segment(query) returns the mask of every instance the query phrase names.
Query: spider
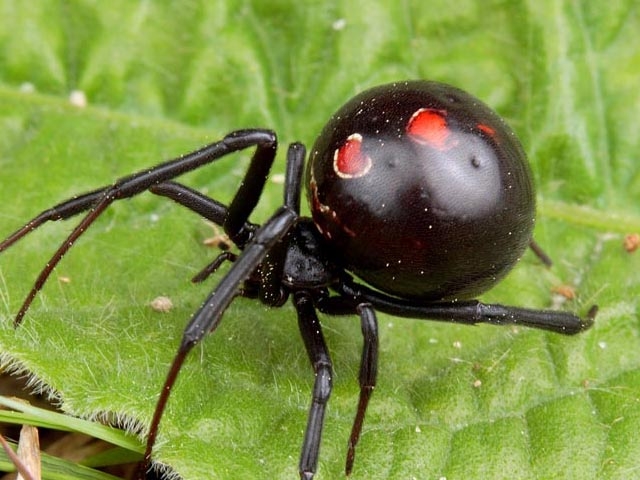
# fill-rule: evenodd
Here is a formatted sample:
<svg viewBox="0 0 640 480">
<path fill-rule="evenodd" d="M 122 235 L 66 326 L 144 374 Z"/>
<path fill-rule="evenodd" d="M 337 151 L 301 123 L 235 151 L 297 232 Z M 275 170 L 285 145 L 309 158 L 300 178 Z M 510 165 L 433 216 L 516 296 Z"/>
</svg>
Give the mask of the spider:
<svg viewBox="0 0 640 480">
<path fill-rule="evenodd" d="M 16 316 L 14 325 L 19 326 L 31 303 L 65 253 L 113 202 L 148 191 L 168 198 L 222 227 L 241 253 L 223 252 L 192 279 L 202 282 L 225 262 L 233 264 L 189 321 L 158 398 L 147 436 L 146 450 L 139 469 L 141 479 L 148 468 L 161 421 L 172 387 L 190 350 L 215 329 L 236 296 L 254 298 L 271 307 L 280 307 L 291 298 L 297 314 L 299 329 L 315 375 L 299 464 L 300 479 L 312 479 L 316 473 L 326 407 L 332 390 L 332 363 L 317 314 L 359 316 L 363 339 L 359 378 L 359 401 L 348 441 L 345 472 L 350 475 L 367 407 L 376 384 L 378 361 L 377 311 L 397 316 L 467 324 L 516 324 L 571 335 L 591 327 L 598 307 L 592 307 L 584 319 L 571 313 L 481 303 L 473 298 L 499 282 L 530 246 L 544 263 L 551 263 L 532 238 L 535 213 L 534 189 L 527 160 L 516 135 L 496 113 L 472 95 L 444 83 L 416 80 L 377 86 L 355 96 L 333 115 L 316 140 L 305 169 L 306 147 L 292 142 L 287 151 L 283 203 L 262 226 L 250 222 L 277 153 L 276 133 L 263 129 L 238 130 L 205 147 L 65 201 L 41 213 L 1 243 L 1 252 L 47 221 L 66 219 L 87 212 L 44 267 Z M 175 181 L 176 177 L 215 161 L 232 152 L 255 147 L 245 176 L 228 206 Z M 303 173 L 312 217 L 300 216 Z"/>
</svg>

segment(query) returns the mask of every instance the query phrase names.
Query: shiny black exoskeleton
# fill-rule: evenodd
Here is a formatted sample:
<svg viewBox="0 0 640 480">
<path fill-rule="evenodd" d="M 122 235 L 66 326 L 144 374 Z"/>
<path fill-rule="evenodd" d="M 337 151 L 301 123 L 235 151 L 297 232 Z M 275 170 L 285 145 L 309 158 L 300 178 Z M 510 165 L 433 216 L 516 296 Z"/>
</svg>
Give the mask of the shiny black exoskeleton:
<svg viewBox="0 0 640 480">
<path fill-rule="evenodd" d="M 200 282 L 226 261 L 234 263 L 189 322 L 159 397 L 150 426 L 145 455 L 140 468 L 141 478 L 149 465 L 160 422 L 172 388 L 188 353 L 206 334 L 216 329 L 228 305 L 240 294 L 277 308 L 291 298 L 297 312 L 300 331 L 315 374 L 312 398 L 299 464 L 300 478 L 312 479 L 316 471 L 325 412 L 332 386 L 332 364 L 316 311 L 331 315 L 356 314 L 360 319 L 364 341 L 359 378 L 360 398 L 347 449 L 346 474 L 352 470 L 355 450 L 377 375 L 378 347 L 377 311 L 405 317 L 463 323 L 517 324 L 575 335 L 591 326 L 597 308 L 593 307 L 584 320 L 570 313 L 486 304 L 470 299 L 491 287 L 511 269 L 529 244 L 541 255 L 530 237 L 534 223 L 534 192 L 529 168 L 519 142 L 507 125 L 483 103 L 459 89 L 435 82 L 415 81 L 378 86 L 355 97 L 334 114 L 313 147 L 306 172 L 312 218 L 300 217 L 301 189 L 305 157 L 305 146 L 295 142 L 288 149 L 283 205 L 261 226 L 248 221 L 258 202 L 276 154 L 276 135 L 267 129 L 240 130 L 198 150 L 121 179 L 110 185 L 75 197 L 46 210 L 0 243 L 1 252 L 44 223 L 87 212 L 45 266 L 16 316 L 17 326 L 58 262 L 80 236 L 114 201 L 148 191 L 171 199 L 223 227 L 241 253 L 224 252 L 192 279 Z M 230 205 L 225 205 L 173 180 L 179 176 L 249 146 L 256 148 L 246 174 Z M 358 283 L 356 276 L 371 286 Z"/>
<path fill-rule="evenodd" d="M 501 118 L 471 95 L 449 86 L 432 82 L 411 82 L 371 89 L 353 98 L 331 118 L 313 148 L 307 168 L 313 219 L 348 269 L 378 289 L 401 297 L 425 300 L 440 300 L 446 298 L 469 298 L 485 291 L 503 277 L 519 259 L 530 240 L 535 218 L 534 190 L 526 157 L 516 136 Z"/>
</svg>

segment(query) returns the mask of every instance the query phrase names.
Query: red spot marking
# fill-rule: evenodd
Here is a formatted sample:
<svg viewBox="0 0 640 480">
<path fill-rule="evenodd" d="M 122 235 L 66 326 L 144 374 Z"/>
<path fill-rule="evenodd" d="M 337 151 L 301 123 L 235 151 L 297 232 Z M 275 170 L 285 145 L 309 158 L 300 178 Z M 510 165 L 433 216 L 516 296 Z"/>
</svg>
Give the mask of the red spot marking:
<svg viewBox="0 0 640 480">
<path fill-rule="evenodd" d="M 372 162 L 370 157 L 362 153 L 361 147 L 362 143 L 362 135 L 355 133 L 348 137 L 344 144 L 334 152 L 334 159 L 333 166 L 337 175 L 343 178 L 357 178 L 363 176 L 370 170 Z"/>
<path fill-rule="evenodd" d="M 496 132 L 495 129 L 488 125 L 484 124 L 478 124 L 477 127 L 479 130 L 492 137 L 494 136 Z"/>
<path fill-rule="evenodd" d="M 441 149 L 447 148 L 447 141 L 451 132 L 447 124 L 446 116 L 446 112 L 441 110 L 423 108 L 416 111 L 410 119 L 407 125 L 407 133 L 413 137 L 417 142 L 428 144 L 436 148 Z"/>
</svg>

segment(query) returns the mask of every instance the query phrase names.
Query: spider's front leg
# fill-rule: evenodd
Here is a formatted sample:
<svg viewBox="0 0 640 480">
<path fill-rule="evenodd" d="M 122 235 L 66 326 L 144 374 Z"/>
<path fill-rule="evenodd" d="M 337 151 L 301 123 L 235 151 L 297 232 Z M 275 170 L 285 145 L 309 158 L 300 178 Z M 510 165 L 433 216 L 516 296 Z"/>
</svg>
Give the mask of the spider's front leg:
<svg viewBox="0 0 640 480">
<path fill-rule="evenodd" d="M 138 468 L 139 479 L 143 478 L 150 462 L 160 423 L 164 411 L 172 388 L 188 354 L 206 335 L 216 329 L 224 313 L 233 300 L 238 295 L 242 285 L 257 271 L 280 272 L 278 277 L 264 277 L 259 288 L 268 292 L 277 291 L 281 295 L 282 274 L 286 241 L 283 241 L 295 224 L 299 217 L 300 193 L 302 173 L 304 164 L 305 150 L 303 144 L 295 143 L 290 145 L 287 155 L 287 168 L 285 180 L 284 203 L 268 221 L 258 228 L 254 225 L 243 222 L 238 224 L 251 226 L 251 234 L 247 239 L 241 254 L 235 258 L 231 268 L 193 316 L 184 331 L 181 343 L 170 368 L 156 405 L 149 429 L 144 457 Z M 198 209 L 204 211 L 211 207 L 214 211 L 225 206 L 210 204 L 204 196 L 172 181 L 155 189 L 158 194 L 165 195 L 194 210 L 193 205 L 199 205 Z M 234 217 L 231 223 L 239 221 L 238 215 L 248 215 L 252 212 L 241 205 L 243 197 L 249 202 L 257 201 L 256 192 L 251 193 L 241 187 L 230 207 L 226 218 Z M 206 268 L 202 273 L 204 278 L 211 272 Z M 255 189 L 257 184 L 245 178 L 246 183 L 252 183 Z M 250 167 L 250 171 L 255 173 L 256 169 Z M 236 213 L 230 213 L 233 207 Z"/>
<path fill-rule="evenodd" d="M 240 247 L 244 245 L 251 234 L 242 228 L 249 215 L 257 203 L 275 156 L 277 141 L 274 133 L 268 130 L 241 130 L 228 135 L 222 140 L 204 147 L 196 151 L 120 179 L 113 184 L 72 198 L 44 211 L 0 243 L 0 252 L 6 249 L 47 221 L 66 219 L 83 212 L 89 211 L 55 252 L 40 273 L 17 314 L 15 320 L 16 326 L 20 323 L 38 292 L 42 288 L 57 264 L 79 238 L 114 201 L 132 197 L 162 183 L 212 162 L 230 153 L 254 146 L 256 147 L 247 175 L 228 209 L 226 217 L 221 221 L 228 233 Z"/>
<path fill-rule="evenodd" d="M 236 296 L 241 285 L 260 265 L 273 246 L 283 239 L 297 220 L 298 215 L 286 206 L 282 206 L 257 232 L 251 242 L 237 259 L 231 268 L 193 316 L 184 331 L 181 342 L 170 368 L 156 405 L 150 426 L 143 460 L 139 466 L 139 478 L 143 478 L 150 462 L 161 419 L 165 409 L 170 393 L 185 360 L 190 351 L 209 333 L 213 332 L 218 326 L 224 313 Z"/>
<path fill-rule="evenodd" d="M 231 216 L 230 212 L 231 208 L 184 185 L 173 181 L 169 181 L 151 187 L 150 192 L 169 198 L 215 223 L 222 225 L 223 221 Z M 281 305 L 286 299 L 285 293 L 281 291 L 281 280 L 286 252 L 286 243 L 273 247 L 266 260 L 268 268 L 263 268 L 260 295 L 260 299 L 266 304 L 276 306 Z M 306 152 L 304 145 L 297 143 L 293 143 L 288 147 L 285 179 L 284 198 L 284 204 L 297 214 L 300 215 L 301 184 Z M 193 277 L 192 282 L 202 282 L 217 270 L 221 264 L 227 261 L 235 261 L 236 255 L 231 252 L 223 252 Z M 240 226 L 239 233 L 247 239 L 252 237 L 258 226 L 248 222 L 245 217 L 245 222 Z M 246 200 L 242 202 L 243 197 L 247 192 L 241 195 L 240 190 L 236 196 L 239 204 L 245 205 L 251 203 Z M 232 220 L 231 224 L 239 224 L 242 218 Z M 256 200 L 252 198 L 251 202 Z"/>
</svg>

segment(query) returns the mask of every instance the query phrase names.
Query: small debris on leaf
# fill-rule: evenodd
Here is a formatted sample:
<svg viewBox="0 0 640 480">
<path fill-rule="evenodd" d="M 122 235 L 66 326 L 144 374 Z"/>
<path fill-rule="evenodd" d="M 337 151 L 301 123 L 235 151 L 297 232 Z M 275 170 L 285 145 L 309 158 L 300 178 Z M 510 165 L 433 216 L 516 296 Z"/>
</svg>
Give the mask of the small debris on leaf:
<svg viewBox="0 0 640 480">
<path fill-rule="evenodd" d="M 234 245 L 230 238 L 214 224 L 210 222 L 205 222 L 213 229 L 213 236 L 206 238 L 203 242 L 204 245 L 209 247 L 218 248 L 224 251 L 230 250 Z"/>
<path fill-rule="evenodd" d="M 73 106 L 81 108 L 85 108 L 88 104 L 87 98 L 85 92 L 78 90 L 73 90 L 69 96 L 69 101 Z"/>
<path fill-rule="evenodd" d="M 640 246 L 640 234 L 636 233 L 633 233 L 625 235 L 623 243 L 624 248 L 628 253 L 632 253 L 636 251 Z"/>
<path fill-rule="evenodd" d="M 559 285 L 552 288 L 552 292 L 561 296 L 569 300 L 572 300 L 576 298 L 576 292 L 574 287 L 570 285 Z"/>
<path fill-rule="evenodd" d="M 170 298 L 165 296 L 158 296 L 150 302 L 150 306 L 153 310 L 157 312 L 166 313 L 172 310 L 173 304 Z"/>
</svg>

